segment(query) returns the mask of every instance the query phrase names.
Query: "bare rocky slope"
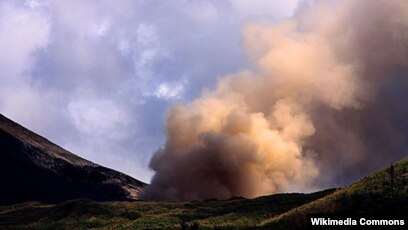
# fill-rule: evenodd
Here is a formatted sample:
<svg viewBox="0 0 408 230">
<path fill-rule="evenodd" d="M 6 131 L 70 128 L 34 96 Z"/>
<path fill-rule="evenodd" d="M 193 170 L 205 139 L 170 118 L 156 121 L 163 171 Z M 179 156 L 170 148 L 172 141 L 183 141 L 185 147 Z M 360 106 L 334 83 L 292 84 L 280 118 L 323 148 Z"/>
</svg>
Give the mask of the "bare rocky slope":
<svg viewBox="0 0 408 230">
<path fill-rule="evenodd" d="M 138 198 L 138 194 L 146 184 L 120 172 L 104 167 L 84 159 L 62 148 L 43 137 L 34 133 L 0 114 L 0 205 L 17 203 L 29 201 L 39 201 L 47 203 L 54 203 L 77 198 L 87 198 L 99 201 L 111 201 L 134 200 Z"/>
</svg>

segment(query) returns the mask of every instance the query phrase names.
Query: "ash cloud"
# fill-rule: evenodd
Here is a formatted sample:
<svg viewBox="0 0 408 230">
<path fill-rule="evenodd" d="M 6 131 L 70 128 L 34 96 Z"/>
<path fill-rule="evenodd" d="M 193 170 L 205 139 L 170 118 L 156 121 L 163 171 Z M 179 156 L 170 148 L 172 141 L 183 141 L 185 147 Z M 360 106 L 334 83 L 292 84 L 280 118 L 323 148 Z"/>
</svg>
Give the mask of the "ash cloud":
<svg viewBox="0 0 408 230">
<path fill-rule="evenodd" d="M 211 198 L 225 199 L 234 196 L 253 197 L 281 192 L 314 190 L 321 187 L 342 185 L 404 156 L 408 149 L 408 102 L 408 82 L 407 78 L 408 52 L 408 3 L 403 0 L 390 1 L 386 0 L 365 1 L 361 0 L 350 0 L 341 2 L 321 1 L 299 5 L 295 17 L 276 23 L 249 24 L 243 30 L 246 50 L 255 69 L 232 74 L 221 79 L 215 89 L 203 93 L 201 97 L 188 104 L 173 106 L 169 112 L 166 125 L 166 144 L 154 154 L 149 166 L 156 172 L 150 185 L 144 192 L 144 199 L 169 200 L 189 200 Z"/>
</svg>

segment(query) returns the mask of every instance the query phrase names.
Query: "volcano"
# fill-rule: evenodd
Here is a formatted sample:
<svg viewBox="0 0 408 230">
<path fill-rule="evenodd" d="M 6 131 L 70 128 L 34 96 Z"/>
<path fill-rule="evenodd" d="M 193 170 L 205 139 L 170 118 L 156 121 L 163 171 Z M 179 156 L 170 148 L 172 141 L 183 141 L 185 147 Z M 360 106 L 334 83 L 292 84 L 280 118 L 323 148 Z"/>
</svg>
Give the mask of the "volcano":
<svg viewBox="0 0 408 230">
<path fill-rule="evenodd" d="M 104 167 L 82 158 L 66 150 L 43 137 L 23 127 L 0 114 L 0 205 L 12 204 L 30 201 L 38 201 L 46 203 L 56 203 L 77 198 L 86 198 L 98 201 L 117 201 L 136 200 L 140 191 L 146 184 L 120 172 Z"/>
</svg>

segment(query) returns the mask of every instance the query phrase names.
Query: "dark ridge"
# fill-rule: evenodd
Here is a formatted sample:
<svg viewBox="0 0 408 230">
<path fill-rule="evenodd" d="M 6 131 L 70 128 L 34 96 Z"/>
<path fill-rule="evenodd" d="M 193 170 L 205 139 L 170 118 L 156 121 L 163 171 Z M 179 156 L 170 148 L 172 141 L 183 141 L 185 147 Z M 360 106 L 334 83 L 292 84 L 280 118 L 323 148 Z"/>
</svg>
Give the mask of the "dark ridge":
<svg viewBox="0 0 408 230">
<path fill-rule="evenodd" d="M 120 172 L 101 166 L 80 157 L 54 144 L 45 138 L 38 135 L 5 117 L 0 114 L 0 205 L 5 205 L 31 201 L 38 201 L 46 203 L 55 203 L 78 198 L 86 198 L 98 201 L 113 201 L 136 200 L 140 191 L 146 184 Z"/>
</svg>

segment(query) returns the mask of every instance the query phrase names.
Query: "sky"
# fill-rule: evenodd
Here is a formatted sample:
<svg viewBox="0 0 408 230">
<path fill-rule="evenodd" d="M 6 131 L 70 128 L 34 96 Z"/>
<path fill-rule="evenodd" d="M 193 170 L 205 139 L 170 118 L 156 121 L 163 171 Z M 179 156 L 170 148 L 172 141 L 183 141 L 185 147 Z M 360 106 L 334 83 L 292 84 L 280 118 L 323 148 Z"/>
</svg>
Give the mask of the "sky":
<svg viewBox="0 0 408 230">
<path fill-rule="evenodd" d="M 291 16 L 298 5 L 297 0 L 227 0 L 213 1 L 207 0 L 141 1 L 89 1 L 8 0 L 0 2 L 0 113 L 45 137 L 66 149 L 82 157 L 107 167 L 123 172 L 148 183 L 153 174 L 148 165 L 153 153 L 165 143 L 164 129 L 166 114 L 171 105 L 191 102 L 203 92 L 214 87 L 218 79 L 227 74 L 251 67 L 242 44 L 242 28 L 250 22 L 278 21 Z"/>
</svg>

